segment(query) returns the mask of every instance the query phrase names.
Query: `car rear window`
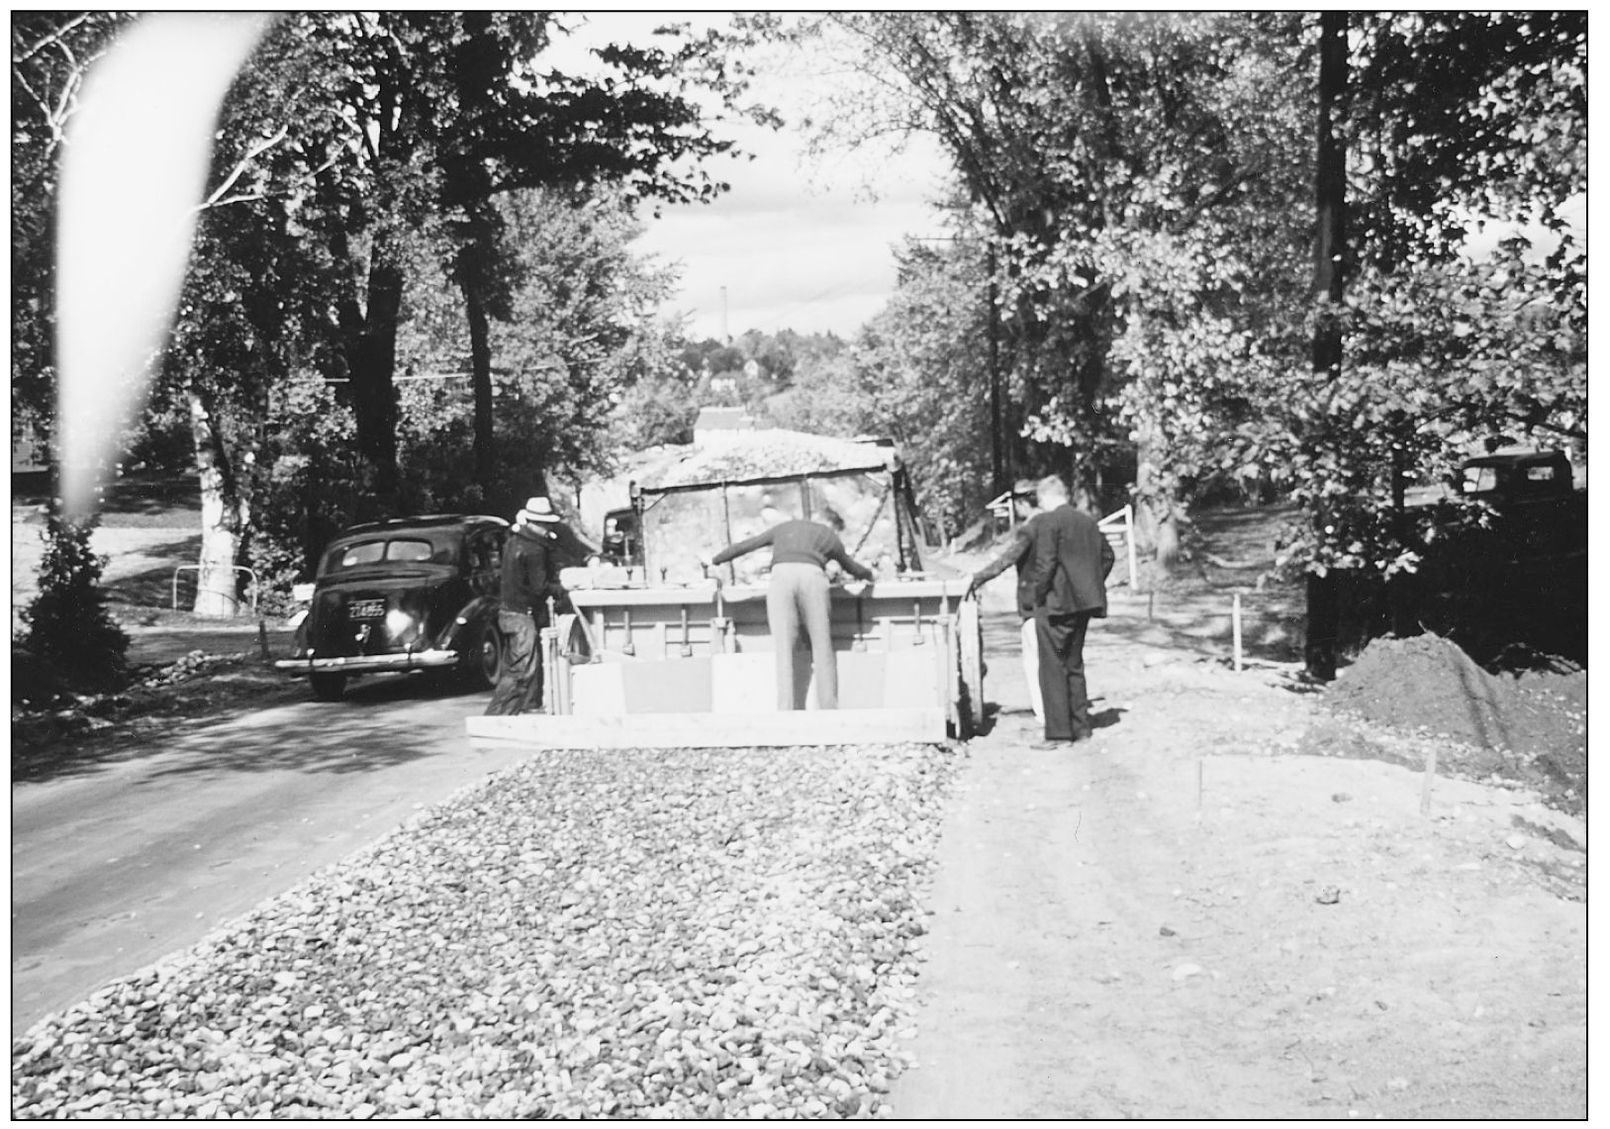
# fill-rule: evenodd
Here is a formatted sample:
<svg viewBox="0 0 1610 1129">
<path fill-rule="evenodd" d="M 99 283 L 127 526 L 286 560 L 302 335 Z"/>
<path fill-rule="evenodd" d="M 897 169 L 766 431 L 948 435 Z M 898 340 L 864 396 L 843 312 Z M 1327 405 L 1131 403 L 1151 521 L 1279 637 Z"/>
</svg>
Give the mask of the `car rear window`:
<svg viewBox="0 0 1610 1129">
<path fill-rule="evenodd" d="M 452 550 L 450 546 L 435 547 L 430 541 L 414 539 L 379 539 L 353 543 L 331 553 L 326 562 L 326 573 L 373 564 L 383 561 L 392 562 L 428 561 L 434 559 L 446 562 L 452 559 Z"/>
<path fill-rule="evenodd" d="M 397 561 L 418 561 L 431 559 L 433 550 L 430 541 L 394 540 L 388 542 L 386 559 Z"/>
</svg>

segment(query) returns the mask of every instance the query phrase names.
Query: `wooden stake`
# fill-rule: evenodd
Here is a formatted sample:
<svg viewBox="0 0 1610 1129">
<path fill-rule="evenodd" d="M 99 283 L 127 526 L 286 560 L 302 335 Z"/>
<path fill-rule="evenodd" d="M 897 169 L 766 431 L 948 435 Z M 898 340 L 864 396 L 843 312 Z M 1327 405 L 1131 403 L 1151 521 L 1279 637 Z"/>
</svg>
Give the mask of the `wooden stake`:
<svg viewBox="0 0 1610 1129">
<path fill-rule="evenodd" d="M 1433 745 L 1427 752 L 1423 777 L 1420 805 L 1420 814 L 1424 817 L 1430 816 L 1432 791 L 1437 767 L 1437 749 Z"/>
<path fill-rule="evenodd" d="M 1196 810 L 1197 818 L 1201 817 L 1203 809 L 1204 787 L 1204 758 L 1198 757 L 1196 764 Z"/>
<path fill-rule="evenodd" d="M 1233 635 L 1233 669 L 1239 672 L 1242 668 L 1242 629 L 1241 596 L 1237 591 L 1233 596 L 1232 613 Z"/>
</svg>

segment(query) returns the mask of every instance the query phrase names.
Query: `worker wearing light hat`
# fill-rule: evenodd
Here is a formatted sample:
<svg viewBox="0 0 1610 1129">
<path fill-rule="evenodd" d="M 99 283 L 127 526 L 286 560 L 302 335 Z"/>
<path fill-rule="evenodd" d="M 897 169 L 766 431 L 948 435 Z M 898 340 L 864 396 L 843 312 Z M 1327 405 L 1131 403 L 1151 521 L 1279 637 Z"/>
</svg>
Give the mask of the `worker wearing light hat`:
<svg viewBox="0 0 1610 1129">
<path fill-rule="evenodd" d="M 538 644 L 540 628 L 548 625 L 548 599 L 561 603 L 567 596 L 559 581 L 561 539 L 566 529 L 547 496 L 532 496 L 516 516 L 503 555 L 501 573 L 499 628 L 506 642 L 505 662 L 486 715 L 514 715 L 542 705 L 542 662 Z"/>
</svg>

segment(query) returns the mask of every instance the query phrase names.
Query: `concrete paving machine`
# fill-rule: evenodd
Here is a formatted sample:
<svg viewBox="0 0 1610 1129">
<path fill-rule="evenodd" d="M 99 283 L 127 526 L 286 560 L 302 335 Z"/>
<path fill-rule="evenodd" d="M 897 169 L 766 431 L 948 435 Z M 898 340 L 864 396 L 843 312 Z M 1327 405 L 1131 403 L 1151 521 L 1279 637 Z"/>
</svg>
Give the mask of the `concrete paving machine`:
<svg viewBox="0 0 1610 1129">
<path fill-rule="evenodd" d="M 575 609 L 544 631 L 544 712 L 510 717 L 473 717 L 466 725 L 476 739 L 512 740 L 538 747 L 738 746 L 936 741 L 970 734 L 983 718 L 983 665 L 977 600 L 966 596 L 968 577 L 924 566 L 925 537 L 907 476 L 893 446 L 771 429 L 744 431 L 701 443 L 631 488 L 641 555 L 621 566 L 599 562 L 561 575 Z M 768 549 L 706 570 L 700 560 L 789 518 L 820 518 L 829 507 L 842 516 L 845 549 L 878 574 L 869 585 L 832 582 L 832 629 L 841 691 L 838 710 L 817 710 L 808 648 L 796 660 L 795 710 L 778 710 L 773 647 L 765 610 Z"/>
</svg>

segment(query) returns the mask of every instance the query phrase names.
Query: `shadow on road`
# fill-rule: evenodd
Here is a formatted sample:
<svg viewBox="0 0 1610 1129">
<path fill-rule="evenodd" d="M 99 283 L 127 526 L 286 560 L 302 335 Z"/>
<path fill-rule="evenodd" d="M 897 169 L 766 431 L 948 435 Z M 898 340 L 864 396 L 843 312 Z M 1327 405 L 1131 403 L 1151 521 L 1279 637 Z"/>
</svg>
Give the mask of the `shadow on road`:
<svg viewBox="0 0 1610 1129">
<path fill-rule="evenodd" d="M 141 717 L 120 725 L 122 732 L 93 736 L 70 748 L 64 743 L 13 765 L 13 782 L 37 782 L 89 776 L 113 766 L 163 756 L 168 761 L 153 770 L 141 784 L 164 778 L 251 772 L 363 773 L 428 756 L 442 739 L 463 736 L 463 719 L 484 709 L 486 691 L 473 692 L 445 678 L 374 677 L 352 684 L 343 702 L 314 702 L 304 682 L 247 688 L 247 694 L 222 705 L 211 703 L 206 717 Z"/>
<path fill-rule="evenodd" d="M 482 712 L 485 700 L 447 679 L 387 677 L 381 676 L 353 683 L 340 703 L 303 700 L 272 711 L 246 715 L 222 726 L 209 726 L 171 745 L 174 750 L 193 754 L 153 772 L 145 783 L 167 778 L 233 772 L 299 771 L 313 773 L 362 773 L 411 761 L 430 754 L 443 736 L 463 736 L 463 717 Z M 440 703 L 439 713 L 428 707 Z"/>
<path fill-rule="evenodd" d="M 1128 595 L 1121 603 L 1115 600 L 1109 617 L 1092 626 L 1092 640 L 1098 633 L 1129 643 L 1180 650 L 1201 658 L 1229 658 L 1234 647 L 1230 590 L 1209 590 L 1188 595 L 1160 594 L 1148 604 L 1146 593 Z M 1266 605 L 1259 602 L 1260 597 L 1250 596 L 1243 598 L 1243 659 L 1284 665 L 1302 659 L 1301 615 L 1288 607 L 1290 601 L 1279 596 L 1269 597 Z"/>
<path fill-rule="evenodd" d="M 1093 728 L 1100 729 L 1111 727 L 1119 724 L 1124 714 L 1130 711 L 1123 707 L 1114 707 L 1095 711 L 1091 715 L 1091 723 Z"/>
</svg>

